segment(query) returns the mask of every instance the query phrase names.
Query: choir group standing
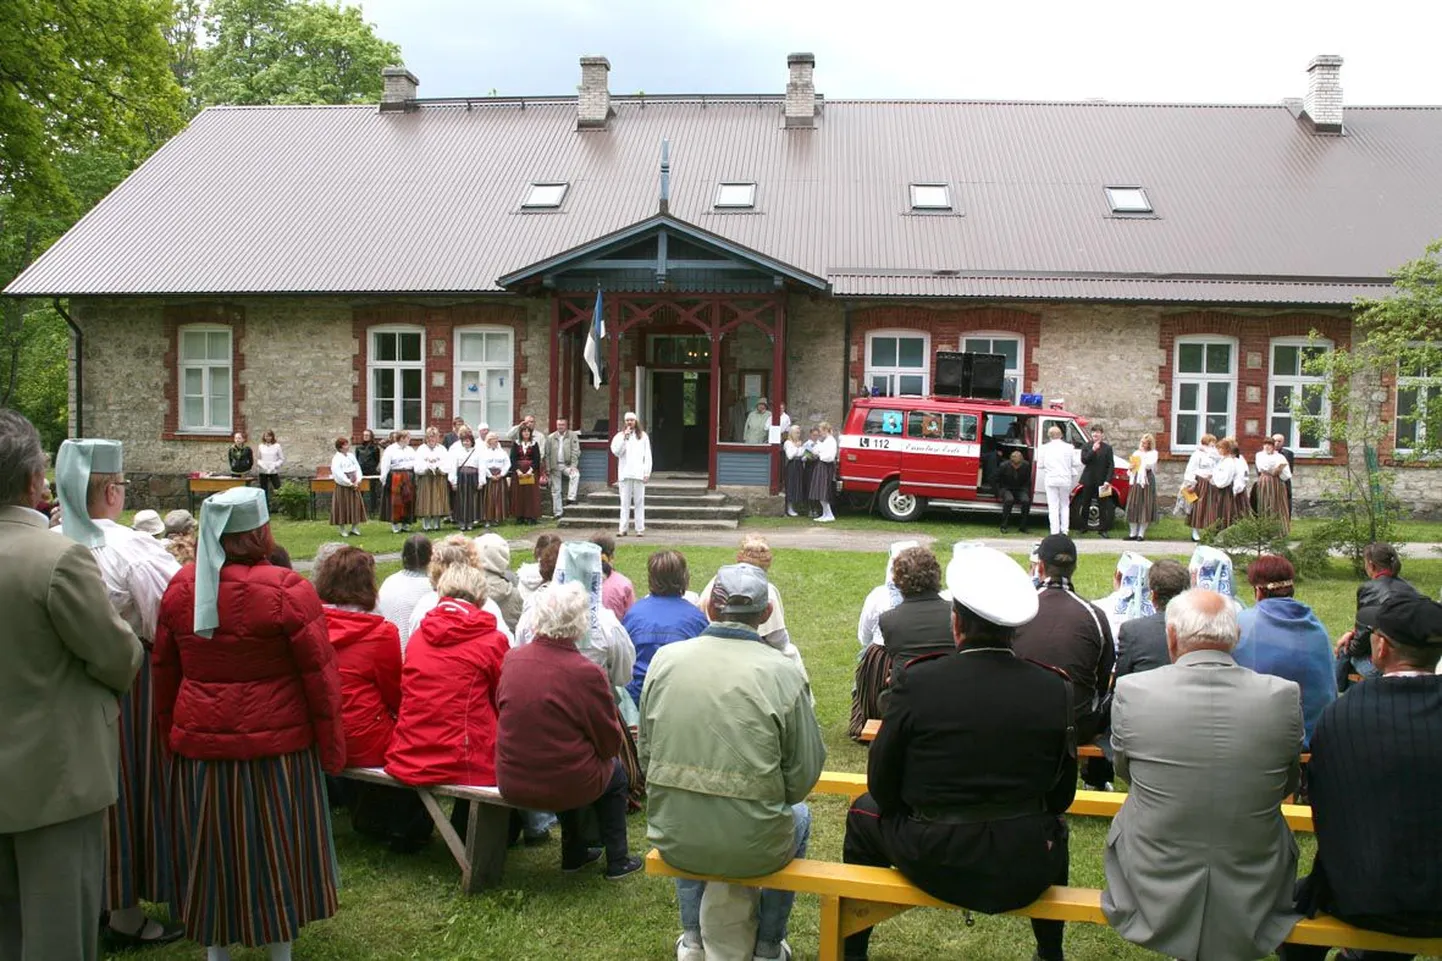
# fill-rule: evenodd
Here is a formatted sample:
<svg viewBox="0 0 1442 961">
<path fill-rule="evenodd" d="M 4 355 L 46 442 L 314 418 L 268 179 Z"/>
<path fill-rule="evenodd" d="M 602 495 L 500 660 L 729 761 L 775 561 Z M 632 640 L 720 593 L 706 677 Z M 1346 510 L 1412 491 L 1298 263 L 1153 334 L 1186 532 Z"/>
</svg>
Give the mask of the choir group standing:
<svg viewBox="0 0 1442 961">
<path fill-rule="evenodd" d="M 1224 528 L 1254 513 L 1275 518 L 1281 523 L 1284 534 L 1290 530 L 1291 504 L 1291 459 L 1280 434 L 1264 438 L 1262 449 L 1255 457 L 1257 479 L 1248 496 L 1249 468 L 1235 437 L 1217 439 L 1213 434 L 1204 434 L 1186 466 L 1180 497 L 1189 509 L 1194 541 L 1200 539 L 1202 532 L 1213 527 Z"/>
<path fill-rule="evenodd" d="M 829 423 L 822 422 L 810 429 L 809 437 L 804 438 L 801 425 L 790 424 L 783 444 L 784 464 L 784 488 L 787 516 L 799 516 L 798 508 L 807 512 L 815 521 L 828 523 L 834 521 L 831 504 L 837 474 L 838 442 Z"/>
</svg>

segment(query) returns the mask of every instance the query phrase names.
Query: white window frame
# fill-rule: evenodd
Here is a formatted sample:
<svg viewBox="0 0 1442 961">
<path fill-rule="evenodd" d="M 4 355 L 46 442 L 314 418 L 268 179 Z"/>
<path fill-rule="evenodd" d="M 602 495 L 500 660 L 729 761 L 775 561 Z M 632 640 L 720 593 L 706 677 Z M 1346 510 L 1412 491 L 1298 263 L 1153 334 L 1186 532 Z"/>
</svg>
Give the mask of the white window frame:
<svg viewBox="0 0 1442 961">
<path fill-rule="evenodd" d="M 1170 451 L 1178 453 L 1189 453 L 1197 448 L 1195 444 L 1182 444 L 1177 441 L 1181 391 L 1185 382 L 1198 384 L 1198 396 L 1203 406 L 1199 409 L 1201 420 L 1198 426 L 1198 439 L 1207 433 L 1205 398 L 1208 384 L 1222 382 L 1229 384 L 1228 405 L 1229 428 L 1225 434 L 1233 434 L 1236 428 L 1237 406 L 1237 390 L 1239 367 L 1239 342 L 1235 336 L 1200 334 L 1179 336 L 1174 343 L 1171 361 L 1172 383 L 1172 397 L 1170 427 Z M 1183 373 L 1179 366 L 1182 347 L 1196 344 L 1226 344 L 1230 346 L 1230 371 L 1227 375 L 1202 373 Z"/>
<path fill-rule="evenodd" d="M 863 382 L 869 390 L 876 375 L 888 377 L 888 396 L 899 396 L 896 386 L 898 376 L 922 376 L 921 396 L 929 396 L 931 388 L 931 337 L 929 332 L 905 329 L 887 329 L 867 332 L 864 345 Z M 901 338 L 920 339 L 922 343 L 922 362 L 920 367 L 905 367 L 898 365 L 872 365 L 873 341 L 878 338 Z M 898 342 L 898 361 L 900 351 Z"/>
<path fill-rule="evenodd" d="M 910 209 L 921 211 L 950 211 L 954 209 L 949 183 L 945 182 L 914 182 L 909 185 Z M 941 191 L 940 200 L 923 200 L 927 191 Z"/>
<path fill-rule="evenodd" d="M 509 392 L 506 398 L 507 413 L 503 423 L 487 423 L 491 429 L 507 430 L 519 420 L 515 416 L 515 361 L 516 341 L 514 328 L 498 325 L 475 325 L 457 328 L 454 333 L 452 352 L 453 361 L 452 378 L 454 389 L 453 416 L 460 416 L 462 396 L 462 371 L 505 371 Z M 484 334 L 502 333 L 507 337 L 509 360 L 504 364 L 487 362 L 461 361 L 461 341 L 464 334 Z M 489 396 L 483 400 L 483 410 L 488 411 L 492 402 Z M 473 429 L 478 425 L 469 424 Z"/>
<path fill-rule="evenodd" d="M 1269 380 L 1267 393 L 1266 426 L 1268 436 L 1277 432 L 1272 427 L 1272 418 L 1280 415 L 1275 409 L 1275 395 L 1279 387 L 1290 387 L 1294 401 L 1308 388 L 1322 387 L 1321 415 L 1324 423 L 1330 418 L 1330 400 L 1327 395 L 1325 377 L 1305 373 L 1305 362 L 1299 359 L 1299 374 L 1277 374 L 1275 352 L 1277 347 L 1321 348 L 1330 353 L 1334 346 L 1331 340 L 1304 336 L 1275 337 L 1269 342 L 1268 353 Z M 1287 413 L 1291 425 L 1284 434 L 1287 446 L 1299 455 L 1324 456 L 1330 452 L 1329 440 L 1323 435 L 1317 447 L 1301 447 L 1298 420 L 1296 413 Z"/>
<path fill-rule="evenodd" d="M 1425 413 L 1429 404 L 1429 394 L 1442 389 L 1442 376 L 1437 375 L 1417 377 L 1403 375 L 1399 368 L 1394 389 L 1393 402 L 1393 452 L 1402 455 L 1410 455 L 1417 449 L 1413 447 L 1403 447 L 1398 442 L 1397 427 L 1400 392 L 1405 389 L 1416 389 L 1418 393 L 1418 410 L 1423 413 L 1411 418 L 1419 422 L 1424 433 L 1426 429 L 1426 420 Z M 1433 348 L 1442 348 L 1442 344 L 1433 344 Z M 1415 343 L 1411 346 L 1422 346 Z"/>
<path fill-rule="evenodd" d="M 755 207 L 755 203 L 757 186 L 755 182 L 747 181 L 725 181 L 718 183 L 713 206 L 717 209 L 751 209 Z"/>
<path fill-rule="evenodd" d="M 228 435 L 233 431 L 234 390 L 234 358 L 235 346 L 233 330 L 229 326 L 209 324 L 191 324 L 178 327 L 177 334 L 177 418 L 178 432 L 188 434 L 205 434 Z M 207 357 L 194 360 L 185 357 L 185 337 L 186 333 L 202 333 L 206 335 L 221 333 L 226 335 L 228 342 L 227 358 L 223 364 L 213 361 Z M 188 370 L 200 370 L 202 374 L 203 424 L 186 423 L 186 374 Z M 212 384 L 216 376 L 224 376 L 229 401 L 223 411 L 211 410 Z"/>
<path fill-rule="evenodd" d="M 427 351 L 425 329 L 417 325 L 386 325 L 372 327 L 367 330 L 366 417 L 369 427 L 378 434 L 382 431 L 407 430 L 413 434 L 424 430 L 427 417 L 425 365 Z M 414 334 L 420 337 L 420 350 L 419 361 L 381 361 L 377 359 L 376 335 L 394 335 L 398 334 Z M 384 370 L 393 372 L 394 379 L 397 423 L 389 427 L 382 427 L 379 422 L 377 406 L 379 401 L 378 393 L 375 388 L 375 372 Z M 401 378 L 399 373 L 403 370 L 419 370 L 421 374 L 420 414 L 421 422 L 413 425 L 403 423 L 404 398 L 401 392 Z"/>
<path fill-rule="evenodd" d="M 1104 188 L 1111 211 L 1115 214 L 1130 215 L 1154 213 L 1154 208 L 1144 187 L 1138 186 L 1109 185 Z"/>
<path fill-rule="evenodd" d="M 1025 392 L 1024 373 L 1026 365 L 1026 340 L 1024 336 L 1015 332 L 980 330 L 963 332 L 958 345 L 958 351 L 965 351 L 967 339 L 1005 340 L 1014 341 L 1017 345 L 1017 364 L 1015 368 L 1008 367 L 1003 375 L 1014 380 L 1016 389 L 1014 395 L 1008 398 L 1013 405 L 1019 403 L 1020 395 Z"/>
<path fill-rule="evenodd" d="M 529 184 L 526 195 L 521 204 L 522 209 L 533 210 L 553 210 L 561 207 L 569 191 L 569 182 L 553 181 L 537 181 Z"/>
</svg>

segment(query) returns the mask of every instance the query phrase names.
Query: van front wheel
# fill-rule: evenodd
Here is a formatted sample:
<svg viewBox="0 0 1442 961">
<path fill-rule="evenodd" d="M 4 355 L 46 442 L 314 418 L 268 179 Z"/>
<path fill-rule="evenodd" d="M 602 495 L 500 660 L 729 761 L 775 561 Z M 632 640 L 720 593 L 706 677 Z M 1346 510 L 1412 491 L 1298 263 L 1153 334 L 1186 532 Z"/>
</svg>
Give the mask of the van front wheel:
<svg viewBox="0 0 1442 961">
<path fill-rule="evenodd" d="M 925 500 L 918 496 L 901 492 L 898 481 L 892 480 L 883 485 L 879 493 L 879 505 L 882 515 L 892 521 L 908 522 L 919 519 L 925 508 Z"/>
</svg>

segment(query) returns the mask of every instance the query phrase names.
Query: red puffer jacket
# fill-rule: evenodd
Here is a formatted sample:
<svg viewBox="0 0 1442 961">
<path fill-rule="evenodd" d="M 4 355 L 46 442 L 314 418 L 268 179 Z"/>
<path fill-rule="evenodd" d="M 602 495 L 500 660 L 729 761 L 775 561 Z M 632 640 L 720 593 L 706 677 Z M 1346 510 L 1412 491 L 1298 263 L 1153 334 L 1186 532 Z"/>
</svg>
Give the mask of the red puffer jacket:
<svg viewBox="0 0 1442 961">
<path fill-rule="evenodd" d="M 347 767 L 379 767 L 384 765 L 400 705 L 402 659 L 398 628 L 378 614 L 327 607 L 325 611 L 331 642 L 335 649 L 340 676 L 346 749 Z"/>
<path fill-rule="evenodd" d="M 386 765 L 387 772 L 404 783 L 418 785 L 433 784 L 494 785 L 497 718 L 496 691 L 509 641 L 497 630 L 495 617 L 464 601 L 447 598 L 426 615 L 408 642 L 402 674 L 401 708 Z"/>
<path fill-rule="evenodd" d="M 193 632 L 195 567 L 187 564 L 172 580 L 163 597 L 152 656 L 156 721 L 164 744 L 181 757 L 204 760 L 250 760 L 293 753 L 316 746 L 324 771 L 334 774 L 344 769 L 345 749 L 339 673 L 320 601 L 311 583 L 290 570 L 260 562 L 253 565 L 229 562 L 221 568 L 218 600 L 219 626 L 210 639 Z"/>
</svg>

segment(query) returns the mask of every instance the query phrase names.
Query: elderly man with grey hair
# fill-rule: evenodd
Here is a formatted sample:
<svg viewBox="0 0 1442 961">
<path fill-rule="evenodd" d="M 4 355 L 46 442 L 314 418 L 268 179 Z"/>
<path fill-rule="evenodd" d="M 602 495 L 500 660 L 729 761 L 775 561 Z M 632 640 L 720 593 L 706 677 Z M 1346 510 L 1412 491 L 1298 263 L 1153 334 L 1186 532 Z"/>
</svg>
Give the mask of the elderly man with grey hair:
<svg viewBox="0 0 1442 961">
<path fill-rule="evenodd" d="M 1303 729 L 1299 687 L 1295 682 L 1241 668 L 1231 656 L 1240 632 L 1232 600 L 1212 591 L 1194 588 L 1181 593 L 1166 606 L 1166 629 L 1171 665 L 1118 679 L 1112 710 L 1112 739 L 1118 773 L 1132 784 L 1130 794 L 1113 822 L 1104 859 L 1107 884 L 1101 903 L 1109 922 L 1125 939 L 1174 958 L 1249 961 L 1274 952 L 1298 919 L 1292 899 L 1298 850 L 1279 806 L 1298 787 Z"/>
</svg>

